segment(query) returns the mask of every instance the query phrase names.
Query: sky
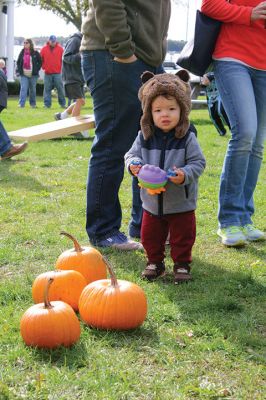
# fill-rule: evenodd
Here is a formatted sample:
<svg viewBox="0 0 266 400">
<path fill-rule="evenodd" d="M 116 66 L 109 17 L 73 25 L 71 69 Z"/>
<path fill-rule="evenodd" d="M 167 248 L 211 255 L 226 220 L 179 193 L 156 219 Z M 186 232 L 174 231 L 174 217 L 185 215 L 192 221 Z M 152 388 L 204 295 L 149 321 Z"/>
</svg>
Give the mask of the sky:
<svg viewBox="0 0 266 400">
<path fill-rule="evenodd" d="M 41 10 L 37 7 L 27 6 L 25 5 L 21 6 L 15 5 L 15 30 L 14 32 L 15 36 L 29 37 L 42 36 L 48 36 L 52 34 L 59 36 L 68 36 L 76 31 L 76 27 L 71 24 L 67 24 L 61 19 L 52 13 L 52 12 Z M 184 40 L 192 34 L 196 8 L 200 6 L 201 0 L 196 0 L 190 1 L 189 2 L 189 13 L 187 13 L 187 7 L 177 6 L 172 3 L 172 12 L 168 36 L 169 39 L 178 40 Z M 188 23 L 188 29 L 187 26 L 187 21 Z"/>
</svg>

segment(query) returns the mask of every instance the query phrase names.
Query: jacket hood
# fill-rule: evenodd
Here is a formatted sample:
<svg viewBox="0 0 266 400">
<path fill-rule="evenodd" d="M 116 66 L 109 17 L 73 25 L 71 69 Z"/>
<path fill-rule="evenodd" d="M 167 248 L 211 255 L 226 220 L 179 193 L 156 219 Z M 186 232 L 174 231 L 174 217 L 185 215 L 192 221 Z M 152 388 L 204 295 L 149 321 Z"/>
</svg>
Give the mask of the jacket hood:
<svg viewBox="0 0 266 400">
<path fill-rule="evenodd" d="M 148 71 L 144 72 L 141 77 L 143 84 L 140 89 L 138 95 L 142 105 L 143 114 L 140 122 L 143 135 L 146 141 L 154 132 L 154 125 L 151 110 L 152 101 L 158 96 L 167 94 L 174 97 L 179 105 L 181 110 L 180 120 L 175 129 L 175 134 L 176 138 L 182 138 L 186 133 L 189 127 L 189 115 L 191 108 L 191 91 L 189 81 L 189 74 L 186 70 L 180 69 L 176 75 L 166 73 L 155 75 Z"/>
</svg>

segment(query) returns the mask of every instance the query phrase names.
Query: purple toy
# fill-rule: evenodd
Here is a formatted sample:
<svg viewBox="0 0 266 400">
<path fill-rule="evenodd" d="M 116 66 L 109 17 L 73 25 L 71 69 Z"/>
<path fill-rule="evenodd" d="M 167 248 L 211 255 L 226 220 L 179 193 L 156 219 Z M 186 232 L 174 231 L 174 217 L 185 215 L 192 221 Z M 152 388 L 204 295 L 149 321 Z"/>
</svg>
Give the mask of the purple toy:
<svg viewBox="0 0 266 400">
<path fill-rule="evenodd" d="M 165 171 L 158 167 L 153 165 L 147 164 L 145 164 L 140 170 L 138 174 L 139 186 L 148 190 L 147 191 L 150 195 L 159 194 L 164 191 L 167 190 L 163 187 L 166 185 L 167 181 L 169 175 Z"/>
</svg>

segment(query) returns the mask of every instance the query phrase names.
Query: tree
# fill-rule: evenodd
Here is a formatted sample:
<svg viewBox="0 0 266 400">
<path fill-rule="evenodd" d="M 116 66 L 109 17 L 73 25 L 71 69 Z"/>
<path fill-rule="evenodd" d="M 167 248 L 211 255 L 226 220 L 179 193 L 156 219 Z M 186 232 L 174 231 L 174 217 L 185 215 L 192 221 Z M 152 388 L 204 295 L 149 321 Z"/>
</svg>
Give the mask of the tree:
<svg viewBox="0 0 266 400">
<path fill-rule="evenodd" d="M 71 23 L 79 30 L 81 29 L 82 17 L 85 13 L 89 6 L 89 0 L 83 0 L 85 1 L 79 0 L 72 1 L 64 0 L 54 1 L 48 0 L 50 1 L 36 0 L 19 0 L 18 3 L 22 3 L 33 6 L 38 6 L 42 9 L 46 10 L 51 11 L 66 21 L 66 23 Z"/>
<path fill-rule="evenodd" d="M 18 0 L 19 5 L 22 3 L 33 6 L 38 6 L 42 9 L 46 10 L 51 11 L 66 21 L 66 23 L 71 23 L 79 30 L 81 29 L 82 17 L 86 11 L 89 7 L 89 0 L 76 0 L 72 1 L 64 0 L 54 1 L 50 0 L 46 1 L 40 0 Z M 189 0 L 171 0 L 174 4 L 183 6 L 187 6 Z"/>
</svg>

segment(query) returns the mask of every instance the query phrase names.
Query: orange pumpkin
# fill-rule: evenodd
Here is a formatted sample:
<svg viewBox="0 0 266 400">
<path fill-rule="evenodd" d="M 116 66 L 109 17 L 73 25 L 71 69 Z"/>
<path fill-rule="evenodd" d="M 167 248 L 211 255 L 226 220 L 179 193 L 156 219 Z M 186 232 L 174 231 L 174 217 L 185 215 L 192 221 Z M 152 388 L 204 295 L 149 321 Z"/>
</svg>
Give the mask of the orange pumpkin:
<svg viewBox="0 0 266 400">
<path fill-rule="evenodd" d="M 44 296 L 44 303 L 41 303 L 31 306 L 23 315 L 20 322 L 20 329 L 21 335 L 26 345 L 31 346 L 35 346 L 41 348 L 50 348 L 50 349 L 62 346 L 68 347 L 75 343 L 80 338 L 80 323 L 73 309 L 67 304 L 61 301 L 50 302 L 48 299 L 49 288 L 54 279 L 50 278 L 46 284 Z"/>
<path fill-rule="evenodd" d="M 111 277 L 111 279 L 105 279 L 96 281 L 91 283 L 84 288 L 79 299 L 79 310 L 81 318 L 87 324 L 93 327 L 110 330 L 127 330 L 136 328 L 142 324 L 146 317 L 147 313 L 147 301 L 144 291 L 136 284 L 123 280 L 117 280 L 117 279 L 111 266 L 104 257 L 105 261 Z"/>
<path fill-rule="evenodd" d="M 61 234 L 66 236 L 72 240 L 74 244 L 74 248 L 64 251 L 59 257 L 56 262 L 56 268 L 60 270 L 67 270 L 71 269 L 79 272 L 85 277 L 87 284 L 93 281 L 106 278 L 107 276 L 106 266 L 103 260 L 100 252 L 94 248 L 89 246 L 85 247 L 81 247 L 77 240 L 71 235 L 65 232 L 61 232 Z"/>
<path fill-rule="evenodd" d="M 39 303 L 43 301 L 43 295 L 45 286 L 49 278 L 53 278 L 53 283 L 49 290 L 49 299 L 52 301 L 56 300 L 60 300 L 65 302 L 71 306 L 75 311 L 78 311 L 78 303 L 80 295 L 87 283 L 83 275 L 76 271 L 72 270 L 59 270 L 53 271 L 45 272 L 36 277 L 33 283 L 32 288 L 32 296 L 35 303 Z"/>
</svg>

